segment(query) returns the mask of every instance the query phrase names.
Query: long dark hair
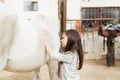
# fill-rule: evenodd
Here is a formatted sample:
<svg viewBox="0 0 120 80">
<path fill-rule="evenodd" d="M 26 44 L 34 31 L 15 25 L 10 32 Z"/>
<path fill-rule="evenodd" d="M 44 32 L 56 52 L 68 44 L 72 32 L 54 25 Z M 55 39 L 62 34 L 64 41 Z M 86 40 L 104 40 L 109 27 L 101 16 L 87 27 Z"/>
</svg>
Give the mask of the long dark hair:
<svg viewBox="0 0 120 80">
<path fill-rule="evenodd" d="M 81 41 L 81 39 L 79 34 L 76 30 L 72 29 L 68 29 L 70 30 L 66 30 L 64 33 L 67 35 L 67 39 L 68 38 L 66 47 L 62 50 L 64 50 L 64 52 L 70 51 L 75 52 L 73 51 L 77 51 L 77 53 L 79 56 L 79 65 L 78 69 L 79 71 L 82 67 L 83 63 L 83 51 Z"/>
</svg>

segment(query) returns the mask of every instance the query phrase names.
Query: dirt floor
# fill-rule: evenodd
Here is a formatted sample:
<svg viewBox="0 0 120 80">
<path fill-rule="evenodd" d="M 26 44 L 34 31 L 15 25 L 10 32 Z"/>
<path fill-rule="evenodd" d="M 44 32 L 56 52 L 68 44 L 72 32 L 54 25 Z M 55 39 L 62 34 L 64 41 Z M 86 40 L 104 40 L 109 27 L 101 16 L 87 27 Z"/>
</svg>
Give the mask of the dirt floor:
<svg viewBox="0 0 120 80">
<path fill-rule="evenodd" d="M 120 60 L 116 60 L 115 65 L 114 67 L 108 67 L 104 64 L 106 64 L 106 61 L 104 60 L 85 60 L 84 63 L 83 68 L 79 71 L 81 78 L 81 80 L 120 80 Z M 3 71 L 1 72 L 0 73 L 0 80 L 32 80 L 34 79 L 33 72 L 27 73 L 14 73 Z M 41 69 L 40 76 L 41 74 L 41 80 L 50 80 L 49 78 L 48 69 L 46 65 L 44 65 Z"/>
</svg>

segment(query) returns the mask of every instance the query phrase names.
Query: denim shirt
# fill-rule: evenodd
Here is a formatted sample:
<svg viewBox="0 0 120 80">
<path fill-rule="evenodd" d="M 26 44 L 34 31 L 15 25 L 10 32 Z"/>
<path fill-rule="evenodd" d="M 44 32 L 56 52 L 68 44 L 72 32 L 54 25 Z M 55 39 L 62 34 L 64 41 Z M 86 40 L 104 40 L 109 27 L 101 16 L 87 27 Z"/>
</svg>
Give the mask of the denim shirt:
<svg viewBox="0 0 120 80">
<path fill-rule="evenodd" d="M 67 52 L 63 53 L 65 54 L 61 53 L 52 53 L 51 55 L 51 59 L 58 60 L 58 61 L 62 61 L 63 62 L 60 66 L 60 80 L 80 80 L 80 76 L 77 69 L 78 69 L 78 64 L 79 66 L 78 62 L 79 63 L 78 55 L 75 51 L 74 53 L 69 51 Z"/>
</svg>

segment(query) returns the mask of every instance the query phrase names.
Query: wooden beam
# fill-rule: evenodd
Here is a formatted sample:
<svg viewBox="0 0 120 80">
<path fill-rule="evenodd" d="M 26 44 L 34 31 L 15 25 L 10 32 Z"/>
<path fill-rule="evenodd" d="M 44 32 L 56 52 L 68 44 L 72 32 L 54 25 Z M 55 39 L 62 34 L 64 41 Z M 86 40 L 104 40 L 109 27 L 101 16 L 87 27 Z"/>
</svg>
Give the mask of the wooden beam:
<svg viewBox="0 0 120 80">
<path fill-rule="evenodd" d="M 82 19 L 71 19 L 66 21 L 72 21 L 81 20 L 79 21 L 86 20 L 113 20 L 115 18 L 86 18 Z"/>
<path fill-rule="evenodd" d="M 66 9 L 67 5 L 67 0 L 59 0 L 59 13 L 60 19 L 60 23 L 61 29 L 60 27 L 60 32 L 62 32 L 66 30 L 66 11 L 67 7 Z"/>
</svg>

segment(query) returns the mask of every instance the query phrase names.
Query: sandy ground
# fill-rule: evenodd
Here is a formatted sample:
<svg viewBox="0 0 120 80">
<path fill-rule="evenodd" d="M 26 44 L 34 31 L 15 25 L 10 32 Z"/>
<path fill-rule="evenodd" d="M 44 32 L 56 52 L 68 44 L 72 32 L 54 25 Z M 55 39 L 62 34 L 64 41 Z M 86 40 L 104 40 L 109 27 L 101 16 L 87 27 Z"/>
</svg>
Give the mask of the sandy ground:
<svg viewBox="0 0 120 80">
<path fill-rule="evenodd" d="M 120 80 L 120 60 L 116 60 L 115 64 L 116 63 L 114 67 L 108 67 L 104 64 L 106 64 L 105 61 L 106 60 L 85 60 L 84 63 L 83 68 L 79 71 L 81 78 L 81 80 Z M 3 71 L 1 72 L 0 73 L 0 80 L 32 80 L 34 79 L 33 72 L 27 73 L 14 73 Z M 49 77 L 47 65 L 44 65 L 41 69 L 40 76 L 41 74 L 41 80 L 50 80 Z"/>
</svg>

